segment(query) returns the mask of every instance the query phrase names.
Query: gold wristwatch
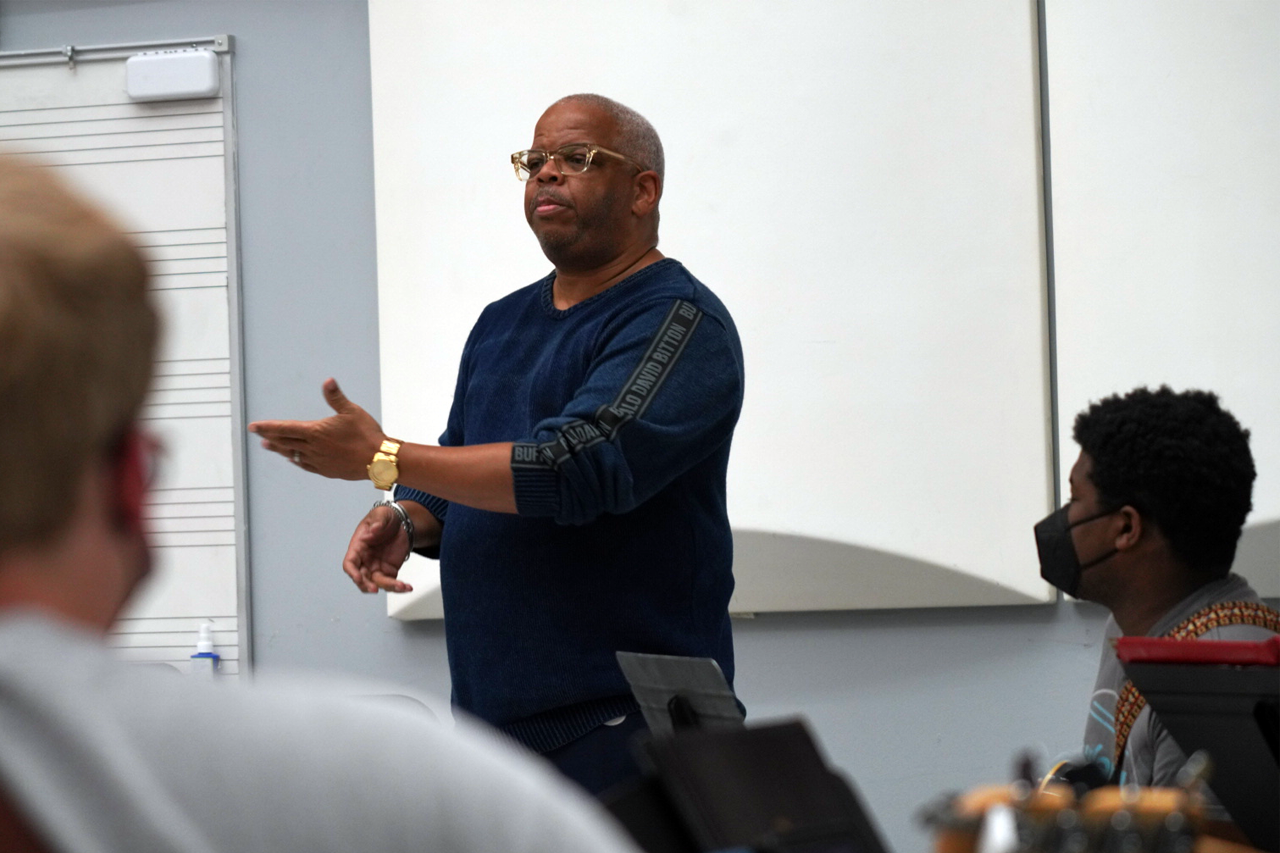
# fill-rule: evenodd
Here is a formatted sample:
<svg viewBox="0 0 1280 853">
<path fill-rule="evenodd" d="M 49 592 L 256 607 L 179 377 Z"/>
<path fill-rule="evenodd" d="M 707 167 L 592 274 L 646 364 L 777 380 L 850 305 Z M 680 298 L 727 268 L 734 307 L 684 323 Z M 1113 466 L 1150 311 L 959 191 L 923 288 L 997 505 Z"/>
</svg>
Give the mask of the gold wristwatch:
<svg viewBox="0 0 1280 853">
<path fill-rule="evenodd" d="M 368 476 L 377 488 L 383 490 L 389 490 L 394 486 L 399 475 L 397 455 L 402 442 L 391 439 L 385 439 L 367 467 Z"/>
</svg>

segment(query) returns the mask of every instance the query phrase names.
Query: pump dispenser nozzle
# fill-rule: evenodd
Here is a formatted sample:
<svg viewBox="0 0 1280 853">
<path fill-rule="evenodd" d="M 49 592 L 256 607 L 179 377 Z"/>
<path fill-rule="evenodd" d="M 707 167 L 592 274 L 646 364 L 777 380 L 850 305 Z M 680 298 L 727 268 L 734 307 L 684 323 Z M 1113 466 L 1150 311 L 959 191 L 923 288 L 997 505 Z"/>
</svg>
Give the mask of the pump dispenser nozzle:
<svg viewBox="0 0 1280 853">
<path fill-rule="evenodd" d="M 198 639 L 196 649 L 197 654 L 208 654 L 213 652 L 214 648 L 212 636 L 213 624 L 206 621 L 200 625 L 198 633 Z"/>
<path fill-rule="evenodd" d="M 210 678 L 219 670 L 220 656 L 214 652 L 213 634 L 213 622 L 205 621 L 199 627 L 196 648 L 196 653 L 191 656 L 191 671 L 193 675 Z"/>
</svg>

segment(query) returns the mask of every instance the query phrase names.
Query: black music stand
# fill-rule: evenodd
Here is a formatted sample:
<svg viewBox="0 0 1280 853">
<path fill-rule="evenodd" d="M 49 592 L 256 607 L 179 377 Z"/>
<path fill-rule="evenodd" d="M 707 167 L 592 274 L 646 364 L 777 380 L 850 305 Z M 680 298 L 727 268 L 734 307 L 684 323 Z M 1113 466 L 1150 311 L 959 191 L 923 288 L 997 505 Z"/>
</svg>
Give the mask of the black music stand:
<svg viewBox="0 0 1280 853">
<path fill-rule="evenodd" d="M 1198 663 L 1147 663 L 1132 661 L 1123 663 L 1126 673 L 1184 752 L 1208 751 L 1214 766 L 1208 785 L 1254 847 L 1274 853 L 1280 849 L 1280 714 L 1280 670 L 1273 666 L 1235 666 Z"/>
<path fill-rule="evenodd" d="M 615 656 L 640 706 L 649 730 L 655 735 L 669 735 L 678 730 L 698 728 L 705 729 L 741 729 L 744 725 L 744 715 L 718 664 L 713 659 L 637 653 L 620 651 Z"/>
<path fill-rule="evenodd" d="M 666 738 L 652 738 L 642 744 L 642 753 L 656 773 L 677 815 L 700 851 L 719 851 L 739 848 L 765 853 L 888 853 L 851 782 L 828 767 L 806 725 L 797 719 L 728 730 L 684 730 Z"/>
<path fill-rule="evenodd" d="M 715 660 L 620 652 L 616 655 L 651 730 L 636 736 L 636 759 L 647 775 L 604 794 L 602 801 L 647 853 L 697 853 L 742 848 L 768 853 L 886 853 L 886 849 L 850 782 L 828 768 L 808 728 L 798 720 L 746 727 L 742 710 Z"/>
</svg>

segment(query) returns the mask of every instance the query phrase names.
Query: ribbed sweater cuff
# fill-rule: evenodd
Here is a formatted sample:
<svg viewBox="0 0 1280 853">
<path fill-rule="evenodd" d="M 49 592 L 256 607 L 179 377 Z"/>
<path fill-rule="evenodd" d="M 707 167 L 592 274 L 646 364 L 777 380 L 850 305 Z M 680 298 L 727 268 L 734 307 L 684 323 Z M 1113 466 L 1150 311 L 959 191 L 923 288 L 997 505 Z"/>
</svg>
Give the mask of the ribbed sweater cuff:
<svg viewBox="0 0 1280 853">
<path fill-rule="evenodd" d="M 449 505 L 448 501 L 425 492 L 402 485 L 396 485 L 393 490 L 393 499 L 397 501 L 406 500 L 417 502 L 423 506 L 443 525 L 445 521 Z M 424 548 L 418 549 L 414 552 L 432 559 L 438 559 L 439 553 L 439 546 L 432 548 Z"/>
<path fill-rule="evenodd" d="M 534 716 L 503 725 L 499 727 L 506 734 L 536 752 L 547 753 L 580 738 L 607 721 L 621 716 L 640 712 L 639 706 L 633 696 L 614 696 L 550 710 Z"/>
<path fill-rule="evenodd" d="M 559 508 L 558 475 L 554 469 L 541 467 L 512 465 L 514 490 L 517 510 L 520 515 L 539 517 L 553 517 L 558 514 Z"/>
</svg>

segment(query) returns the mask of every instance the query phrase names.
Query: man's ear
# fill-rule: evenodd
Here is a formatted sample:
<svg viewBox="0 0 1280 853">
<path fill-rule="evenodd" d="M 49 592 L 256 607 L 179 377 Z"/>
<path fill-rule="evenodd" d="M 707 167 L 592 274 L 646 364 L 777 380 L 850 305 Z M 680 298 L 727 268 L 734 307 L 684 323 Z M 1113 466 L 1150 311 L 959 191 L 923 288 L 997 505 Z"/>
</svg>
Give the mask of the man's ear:
<svg viewBox="0 0 1280 853">
<path fill-rule="evenodd" d="M 148 487 L 150 450 L 147 439 L 132 425 L 121 439 L 115 450 L 111 465 L 109 489 L 113 520 L 123 531 L 133 534 L 145 534 L 144 507 Z"/>
<path fill-rule="evenodd" d="M 662 188 L 662 182 L 655 171 L 643 171 L 636 176 L 633 183 L 634 191 L 632 210 L 633 214 L 639 218 L 644 218 L 656 207 L 661 196 Z"/>
<path fill-rule="evenodd" d="M 1141 541 L 1144 530 L 1143 519 L 1139 512 L 1132 506 L 1126 505 L 1117 510 L 1121 523 L 1115 541 L 1115 547 L 1119 550 L 1123 551 L 1134 547 Z"/>
</svg>

